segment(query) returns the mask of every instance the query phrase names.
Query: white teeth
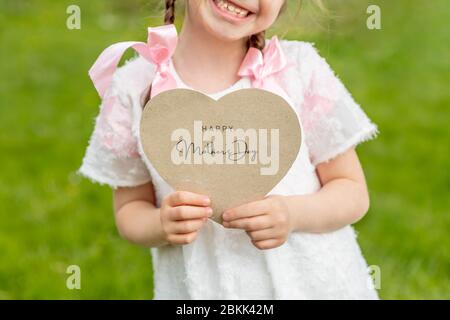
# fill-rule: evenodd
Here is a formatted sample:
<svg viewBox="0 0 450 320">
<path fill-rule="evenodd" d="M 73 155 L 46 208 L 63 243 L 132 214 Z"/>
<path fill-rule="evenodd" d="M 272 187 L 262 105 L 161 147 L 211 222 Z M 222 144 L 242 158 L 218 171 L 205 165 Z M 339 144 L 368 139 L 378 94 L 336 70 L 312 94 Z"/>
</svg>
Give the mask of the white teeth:
<svg viewBox="0 0 450 320">
<path fill-rule="evenodd" d="M 224 11 L 225 11 L 235 16 L 242 17 L 246 17 L 248 14 L 250 12 L 242 8 L 239 8 L 229 2 L 228 2 L 225 0 L 214 0 L 218 7 Z"/>
</svg>

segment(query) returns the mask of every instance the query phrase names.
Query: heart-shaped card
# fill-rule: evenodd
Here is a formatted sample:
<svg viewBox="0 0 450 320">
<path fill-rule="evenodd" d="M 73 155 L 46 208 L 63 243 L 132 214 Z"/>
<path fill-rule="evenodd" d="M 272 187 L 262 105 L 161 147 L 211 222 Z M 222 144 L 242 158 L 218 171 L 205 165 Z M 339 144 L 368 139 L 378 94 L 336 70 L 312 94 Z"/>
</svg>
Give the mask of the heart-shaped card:
<svg viewBox="0 0 450 320">
<path fill-rule="evenodd" d="M 224 209 L 263 198 L 277 185 L 286 174 L 297 157 L 301 143 L 301 127 L 296 113 L 282 97 L 264 90 L 249 88 L 235 91 L 223 97 L 217 101 L 199 92 L 186 89 L 176 89 L 165 91 L 152 98 L 144 108 L 140 125 L 140 136 L 144 152 L 160 176 L 176 190 L 185 190 L 208 195 L 211 199 L 214 213 L 212 219 L 221 224 Z"/>
</svg>

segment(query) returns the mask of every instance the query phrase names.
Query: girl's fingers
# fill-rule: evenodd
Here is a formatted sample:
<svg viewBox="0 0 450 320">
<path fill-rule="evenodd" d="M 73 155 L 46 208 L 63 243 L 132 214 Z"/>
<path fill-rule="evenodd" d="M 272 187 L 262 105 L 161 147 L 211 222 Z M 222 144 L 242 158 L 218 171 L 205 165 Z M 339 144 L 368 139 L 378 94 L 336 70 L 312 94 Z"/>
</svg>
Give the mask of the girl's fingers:
<svg viewBox="0 0 450 320">
<path fill-rule="evenodd" d="M 268 249 L 270 249 L 278 247 L 284 243 L 279 239 L 265 239 L 267 240 L 257 241 L 252 241 L 253 245 L 259 249 L 263 250 Z"/>
<path fill-rule="evenodd" d="M 247 233 L 253 242 L 254 241 L 260 241 L 264 240 L 273 239 L 277 236 L 276 231 L 276 230 L 272 228 L 268 228 L 268 229 L 259 230 L 255 231 L 247 231 Z"/>
<path fill-rule="evenodd" d="M 248 218 L 244 218 L 228 221 L 223 221 L 223 225 L 228 228 L 234 228 L 243 229 L 247 231 L 253 231 L 265 229 L 270 228 L 274 226 L 274 224 L 271 220 L 269 215 L 264 214 Z"/>
<path fill-rule="evenodd" d="M 176 221 L 171 224 L 170 231 L 170 233 L 175 234 L 186 234 L 198 231 L 203 225 L 204 225 L 205 221 L 204 219 L 190 219 L 192 220 Z"/>
<path fill-rule="evenodd" d="M 178 206 L 170 208 L 168 212 L 168 216 L 169 220 L 174 221 L 178 221 L 203 218 L 211 216 L 213 212 L 210 207 L 203 207 L 193 206 L 181 205 L 183 206 Z"/>
<path fill-rule="evenodd" d="M 191 192 L 185 191 L 174 191 L 168 198 L 168 205 L 172 207 L 184 205 L 202 206 L 206 206 L 210 205 L 210 200 L 208 196 Z"/>
<path fill-rule="evenodd" d="M 268 212 L 269 210 L 268 205 L 268 201 L 264 200 L 250 202 L 233 208 L 229 208 L 224 211 L 222 217 L 224 221 L 231 221 L 236 219 L 247 218 L 260 215 Z"/>
<path fill-rule="evenodd" d="M 188 244 L 192 242 L 196 239 L 197 235 L 197 232 L 190 232 L 192 233 L 184 234 L 170 234 L 168 237 L 168 241 L 172 244 L 180 244 L 180 245 L 184 244 Z"/>
</svg>

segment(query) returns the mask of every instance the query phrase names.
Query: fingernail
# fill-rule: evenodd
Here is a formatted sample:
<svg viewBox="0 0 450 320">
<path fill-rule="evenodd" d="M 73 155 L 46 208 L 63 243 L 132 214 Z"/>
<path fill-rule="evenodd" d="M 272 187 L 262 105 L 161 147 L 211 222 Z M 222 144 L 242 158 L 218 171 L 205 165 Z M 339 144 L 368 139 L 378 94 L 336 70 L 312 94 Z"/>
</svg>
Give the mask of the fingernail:
<svg viewBox="0 0 450 320">
<path fill-rule="evenodd" d="M 204 196 L 203 201 L 205 205 L 209 205 L 211 201 L 209 197 L 205 197 Z"/>
<path fill-rule="evenodd" d="M 213 211 L 212 208 L 208 207 L 210 208 L 207 208 L 207 213 L 209 217 L 213 215 Z"/>
</svg>

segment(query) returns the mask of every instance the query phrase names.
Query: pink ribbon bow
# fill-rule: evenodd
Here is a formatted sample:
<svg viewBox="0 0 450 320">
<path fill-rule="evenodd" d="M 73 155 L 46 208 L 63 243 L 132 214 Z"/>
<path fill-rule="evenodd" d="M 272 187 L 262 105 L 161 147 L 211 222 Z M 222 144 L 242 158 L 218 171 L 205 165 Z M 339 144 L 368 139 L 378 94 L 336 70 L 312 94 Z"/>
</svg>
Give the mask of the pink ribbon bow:
<svg viewBox="0 0 450 320">
<path fill-rule="evenodd" d="M 247 76 L 251 79 L 253 87 L 267 90 L 280 95 L 285 98 L 287 98 L 287 94 L 276 81 L 273 76 L 286 68 L 295 65 L 291 62 L 287 62 L 278 39 L 277 36 L 273 36 L 268 45 L 262 51 L 256 48 L 249 48 L 247 54 L 242 63 L 238 72 L 238 76 Z"/>
<path fill-rule="evenodd" d="M 110 85 L 113 75 L 122 56 L 127 49 L 132 48 L 144 58 L 156 65 L 156 73 L 152 85 L 152 97 L 163 91 L 176 87 L 176 81 L 169 71 L 170 59 L 174 52 L 177 45 L 177 31 L 174 25 L 170 24 L 153 28 L 148 28 L 148 38 L 147 43 L 131 41 L 116 43 L 107 48 L 103 51 L 89 71 L 90 78 L 91 78 L 97 91 L 102 99 L 104 98 Z"/>
</svg>

